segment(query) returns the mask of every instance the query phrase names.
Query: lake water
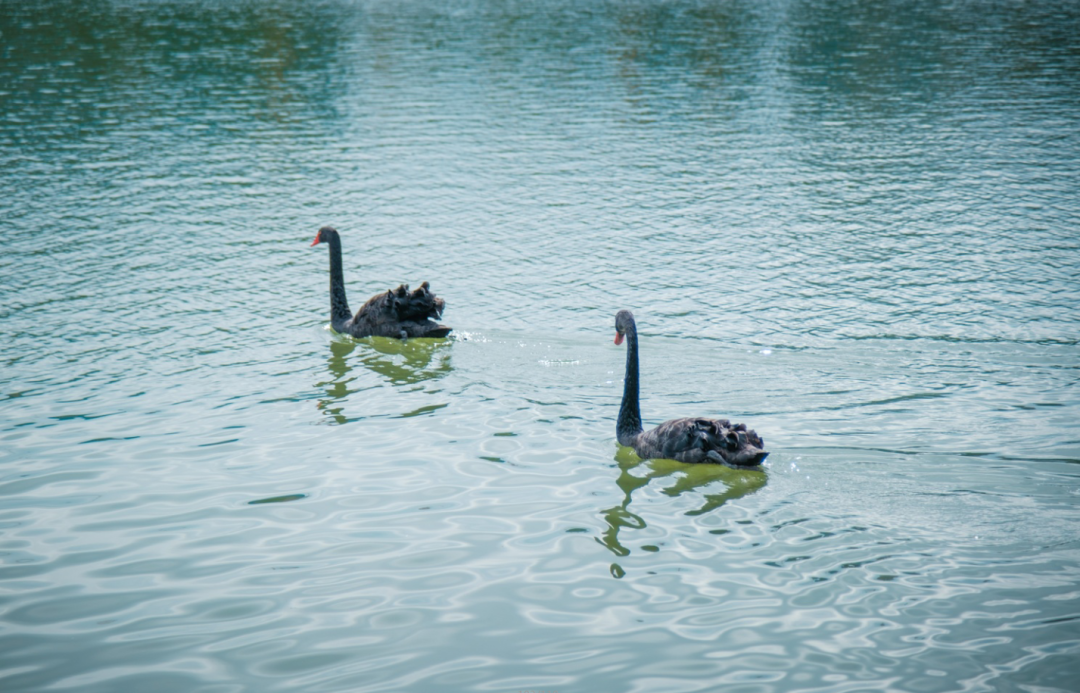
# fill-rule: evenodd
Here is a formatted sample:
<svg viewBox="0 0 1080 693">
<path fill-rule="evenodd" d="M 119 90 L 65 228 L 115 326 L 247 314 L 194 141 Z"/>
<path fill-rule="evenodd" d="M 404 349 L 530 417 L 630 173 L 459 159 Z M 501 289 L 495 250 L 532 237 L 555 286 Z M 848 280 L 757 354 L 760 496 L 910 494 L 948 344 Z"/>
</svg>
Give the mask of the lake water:
<svg viewBox="0 0 1080 693">
<path fill-rule="evenodd" d="M 287 691 L 777 693 L 1077 691 L 1080 671 L 1080 4 L 1073 2 L 638 1 L 616 2 L 6 1 L 0 8 L 0 683 L 2 691 Z M 763 435 L 772 454 L 761 472 L 640 460 L 614 442 L 625 351 L 612 343 L 616 310 L 633 309 L 640 328 L 645 423 L 698 414 L 744 420 Z M 340 229 L 351 304 L 402 282 L 428 281 L 446 299 L 451 341 L 352 340 L 330 332 L 326 246 L 307 247 L 321 224 Z"/>
</svg>

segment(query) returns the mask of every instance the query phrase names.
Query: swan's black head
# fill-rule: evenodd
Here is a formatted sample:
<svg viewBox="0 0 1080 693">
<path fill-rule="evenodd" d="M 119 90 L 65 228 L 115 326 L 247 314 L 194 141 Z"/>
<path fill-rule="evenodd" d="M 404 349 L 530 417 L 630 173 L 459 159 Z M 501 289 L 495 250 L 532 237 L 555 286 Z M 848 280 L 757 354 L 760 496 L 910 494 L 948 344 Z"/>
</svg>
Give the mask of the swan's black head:
<svg viewBox="0 0 1080 693">
<path fill-rule="evenodd" d="M 326 226 L 321 228 L 311 244 L 311 247 L 323 242 L 330 242 L 330 237 L 339 235 L 333 227 Z"/>
<path fill-rule="evenodd" d="M 635 322 L 632 313 L 627 310 L 621 310 L 617 313 L 615 325 L 616 329 L 615 344 L 617 345 L 621 344 L 625 335 L 629 330 L 636 329 Z"/>
</svg>

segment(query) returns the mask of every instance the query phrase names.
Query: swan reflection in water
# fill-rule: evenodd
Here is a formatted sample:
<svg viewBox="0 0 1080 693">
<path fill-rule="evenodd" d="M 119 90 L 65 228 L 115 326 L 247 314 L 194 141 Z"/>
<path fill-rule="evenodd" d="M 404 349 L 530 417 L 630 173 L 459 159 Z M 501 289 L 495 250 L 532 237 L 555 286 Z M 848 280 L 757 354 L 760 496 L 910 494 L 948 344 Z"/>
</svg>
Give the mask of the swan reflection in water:
<svg viewBox="0 0 1080 693">
<path fill-rule="evenodd" d="M 330 355 L 326 362 L 331 378 L 315 384 L 326 391 L 326 396 L 318 400 L 318 408 L 342 425 L 350 419 L 343 414 L 343 403 L 355 392 L 382 386 L 382 382 L 373 382 L 361 372 L 353 373 L 356 363 L 360 364 L 392 385 L 412 390 L 423 389 L 425 382 L 440 379 L 452 371 L 450 341 L 443 339 L 417 339 L 403 340 L 380 337 L 369 337 L 358 340 L 336 335 L 330 343 Z"/>
<path fill-rule="evenodd" d="M 730 501 L 754 493 L 766 484 L 767 476 L 761 469 L 734 469 L 718 464 L 688 464 L 671 460 L 659 459 L 641 460 L 631 448 L 620 446 L 614 457 L 621 471 L 616 483 L 624 493 L 623 501 L 618 505 L 600 512 L 609 526 L 597 540 L 618 556 L 630 555 L 630 551 L 619 541 L 619 532 L 623 527 L 640 530 L 646 527 L 645 519 L 629 510 L 633 492 L 647 485 L 655 479 L 673 478 L 676 482 L 663 488 L 661 492 L 673 498 L 713 484 L 722 484 L 726 487 L 722 492 L 701 494 L 705 502 L 698 508 L 684 513 L 689 516 L 705 515 Z M 654 546 L 645 550 L 656 550 Z"/>
</svg>

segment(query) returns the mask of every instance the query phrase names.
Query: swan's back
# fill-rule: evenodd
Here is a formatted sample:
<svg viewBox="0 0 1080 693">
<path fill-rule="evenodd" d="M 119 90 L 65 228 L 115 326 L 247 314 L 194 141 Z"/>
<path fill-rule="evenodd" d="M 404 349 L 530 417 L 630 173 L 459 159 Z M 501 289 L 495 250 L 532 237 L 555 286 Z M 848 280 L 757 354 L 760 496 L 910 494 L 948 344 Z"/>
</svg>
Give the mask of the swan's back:
<svg viewBox="0 0 1080 693">
<path fill-rule="evenodd" d="M 638 434 L 633 446 L 638 455 L 644 458 L 666 458 L 688 463 L 721 463 L 739 467 L 758 466 L 769 454 L 764 449 L 764 440 L 754 431 L 749 429 L 743 424 L 733 424 L 725 419 L 695 418 L 682 418 L 664 422 L 655 428 Z"/>
</svg>

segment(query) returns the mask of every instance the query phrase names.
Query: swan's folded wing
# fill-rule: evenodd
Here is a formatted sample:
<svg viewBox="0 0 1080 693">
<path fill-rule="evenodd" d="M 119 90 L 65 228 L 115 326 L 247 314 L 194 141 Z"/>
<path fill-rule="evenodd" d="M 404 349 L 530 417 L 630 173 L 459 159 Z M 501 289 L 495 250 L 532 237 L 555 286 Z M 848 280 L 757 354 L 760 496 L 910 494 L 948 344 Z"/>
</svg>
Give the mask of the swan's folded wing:
<svg viewBox="0 0 1080 693">
<path fill-rule="evenodd" d="M 393 291 L 387 291 L 371 297 L 356 313 L 352 323 L 374 326 L 394 319 L 394 312 L 395 296 Z"/>
<path fill-rule="evenodd" d="M 712 421 L 708 419 L 683 418 L 666 421 L 655 428 L 641 433 L 638 437 L 638 454 L 652 458 L 662 458 L 694 463 L 704 461 L 708 450 L 715 447 L 711 425 Z"/>
</svg>

